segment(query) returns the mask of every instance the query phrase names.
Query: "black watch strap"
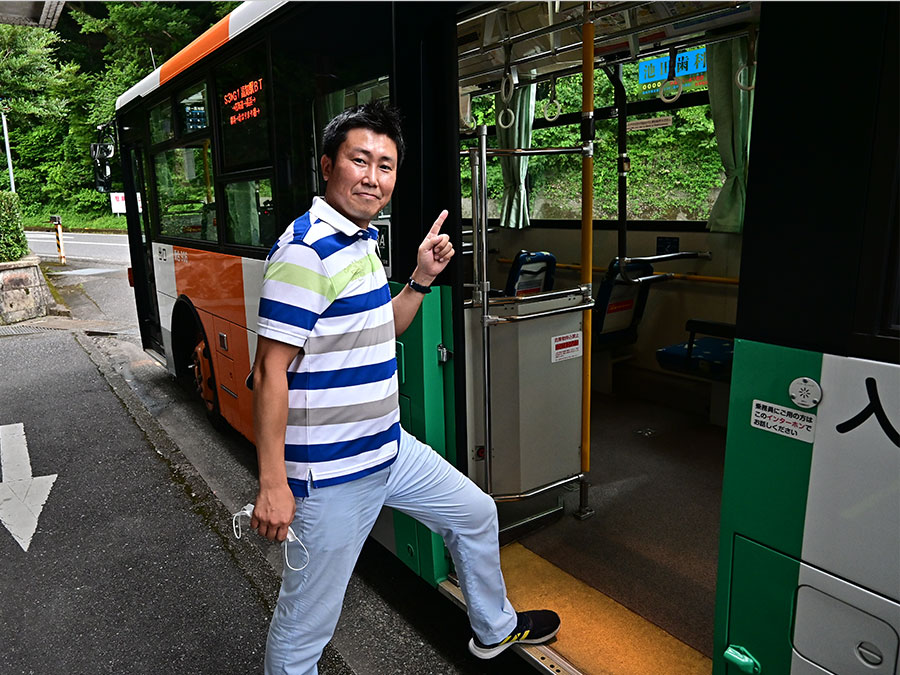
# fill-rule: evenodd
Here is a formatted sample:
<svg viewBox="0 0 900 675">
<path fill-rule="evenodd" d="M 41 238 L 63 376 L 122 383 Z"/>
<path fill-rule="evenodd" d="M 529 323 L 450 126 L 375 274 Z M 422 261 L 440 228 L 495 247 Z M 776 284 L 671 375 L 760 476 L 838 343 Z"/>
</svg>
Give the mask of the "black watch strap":
<svg viewBox="0 0 900 675">
<path fill-rule="evenodd" d="M 411 278 L 410 278 L 408 282 L 408 286 L 413 290 L 419 293 L 423 294 L 427 294 L 431 292 L 430 286 L 426 286 L 418 283 Z"/>
</svg>

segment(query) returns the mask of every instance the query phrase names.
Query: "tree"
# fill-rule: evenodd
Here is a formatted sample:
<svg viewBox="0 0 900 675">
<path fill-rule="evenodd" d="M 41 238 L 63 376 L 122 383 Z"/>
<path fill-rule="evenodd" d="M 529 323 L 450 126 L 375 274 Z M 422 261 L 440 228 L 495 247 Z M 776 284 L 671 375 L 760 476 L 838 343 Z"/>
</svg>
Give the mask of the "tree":
<svg viewBox="0 0 900 675">
<path fill-rule="evenodd" d="M 63 141 L 72 99 L 84 88 L 76 64 L 58 64 L 53 53 L 60 39 L 53 31 L 33 27 L 0 25 L 0 86 L 9 124 L 11 150 L 18 191 L 25 209 L 40 202 L 49 171 L 48 158 L 57 154 Z"/>
<path fill-rule="evenodd" d="M 9 191 L 0 191 L 0 262 L 14 261 L 29 253 L 28 244 L 23 230 L 18 198 L 16 194 Z"/>
<path fill-rule="evenodd" d="M 108 210 L 108 197 L 94 191 L 89 145 L 96 140 L 96 127 L 113 119 L 116 98 L 154 69 L 150 48 L 158 65 L 173 55 L 239 3 L 68 2 L 56 31 L 28 27 L 0 25 L 0 94 L 9 108 L 10 134 L 17 187 L 24 212 L 33 213 L 49 208 L 65 208 L 84 212 Z"/>
<path fill-rule="evenodd" d="M 71 14 L 80 27 L 81 34 L 103 36 L 105 44 L 101 49 L 104 65 L 103 70 L 92 77 L 93 94 L 88 120 L 95 126 L 109 121 L 114 116 L 116 98 L 185 46 L 205 30 L 240 3 L 233 2 L 176 3 L 140 2 L 103 2 L 103 12 L 99 12 L 98 3 L 83 3 L 69 3 Z"/>
</svg>

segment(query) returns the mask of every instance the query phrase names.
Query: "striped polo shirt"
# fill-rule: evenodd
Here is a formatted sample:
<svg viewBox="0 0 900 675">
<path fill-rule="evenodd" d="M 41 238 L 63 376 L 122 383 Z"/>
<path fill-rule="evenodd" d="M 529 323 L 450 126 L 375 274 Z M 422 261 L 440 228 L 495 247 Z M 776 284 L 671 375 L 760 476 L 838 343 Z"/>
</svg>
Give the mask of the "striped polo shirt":
<svg viewBox="0 0 900 675">
<path fill-rule="evenodd" d="M 258 335 L 302 348 L 288 369 L 289 409 L 285 443 L 285 459 L 289 484 L 295 496 L 306 497 L 308 480 L 315 488 L 354 480 L 389 466 L 396 458 L 400 434 L 394 321 L 388 282 L 377 251 L 377 228 L 361 229 L 332 208 L 324 199 L 316 197 L 309 212 L 295 220 L 274 245 L 267 258 L 259 308 Z"/>
</svg>

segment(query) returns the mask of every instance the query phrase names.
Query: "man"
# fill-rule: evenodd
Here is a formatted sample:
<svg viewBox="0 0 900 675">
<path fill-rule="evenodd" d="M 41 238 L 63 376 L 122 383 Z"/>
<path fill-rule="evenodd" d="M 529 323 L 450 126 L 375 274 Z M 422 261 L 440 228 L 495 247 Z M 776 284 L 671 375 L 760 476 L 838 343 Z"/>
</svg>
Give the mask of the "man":
<svg viewBox="0 0 900 675">
<path fill-rule="evenodd" d="M 494 501 L 440 456 L 400 428 L 394 339 L 410 325 L 430 285 L 455 254 L 447 235 L 439 233 L 448 211 L 441 212 L 418 249 L 417 265 L 404 289 L 392 300 L 376 248 L 377 230 L 368 224 L 390 201 L 404 150 L 398 112 L 381 104 L 367 104 L 339 114 L 324 130 L 321 170 L 327 183 L 324 199 L 316 197 L 310 211 L 293 222 L 269 253 L 259 309 L 259 338 L 253 374 L 255 428 L 260 486 L 250 525 L 270 540 L 284 541 L 289 525 L 308 550 L 307 564 L 296 570 L 286 567 L 267 642 L 266 673 L 316 674 L 316 664 L 337 623 L 345 590 L 362 546 L 384 504 L 415 517 L 444 538 L 456 566 L 474 634 L 468 648 L 479 658 L 491 658 L 516 642 L 537 643 L 551 639 L 559 629 L 559 616 L 547 610 L 516 613 L 507 599 L 499 561 L 497 518 Z"/>
</svg>

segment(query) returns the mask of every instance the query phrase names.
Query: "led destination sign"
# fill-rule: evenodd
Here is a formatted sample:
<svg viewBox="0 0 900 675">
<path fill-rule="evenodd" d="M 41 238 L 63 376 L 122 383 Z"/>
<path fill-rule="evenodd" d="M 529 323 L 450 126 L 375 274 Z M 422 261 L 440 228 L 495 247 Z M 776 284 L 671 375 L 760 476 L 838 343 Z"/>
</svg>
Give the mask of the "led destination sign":
<svg viewBox="0 0 900 675">
<path fill-rule="evenodd" d="M 272 84 L 268 77 L 268 67 L 265 46 L 260 45 L 219 66 L 216 73 L 216 98 L 221 132 L 223 164 L 226 171 L 243 168 L 268 166 L 270 150 L 268 87 Z"/>
<path fill-rule="evenodd" d="M 245 122 L 262 114 L 261 106 L 262 102 L 259 95 L 263 88 L 263 77 L 249 81 L 225 93 L 222 98 L 223 105 L 231 114 L 227 116 L 229 125 L 233 126 Z"/>
</svg>

